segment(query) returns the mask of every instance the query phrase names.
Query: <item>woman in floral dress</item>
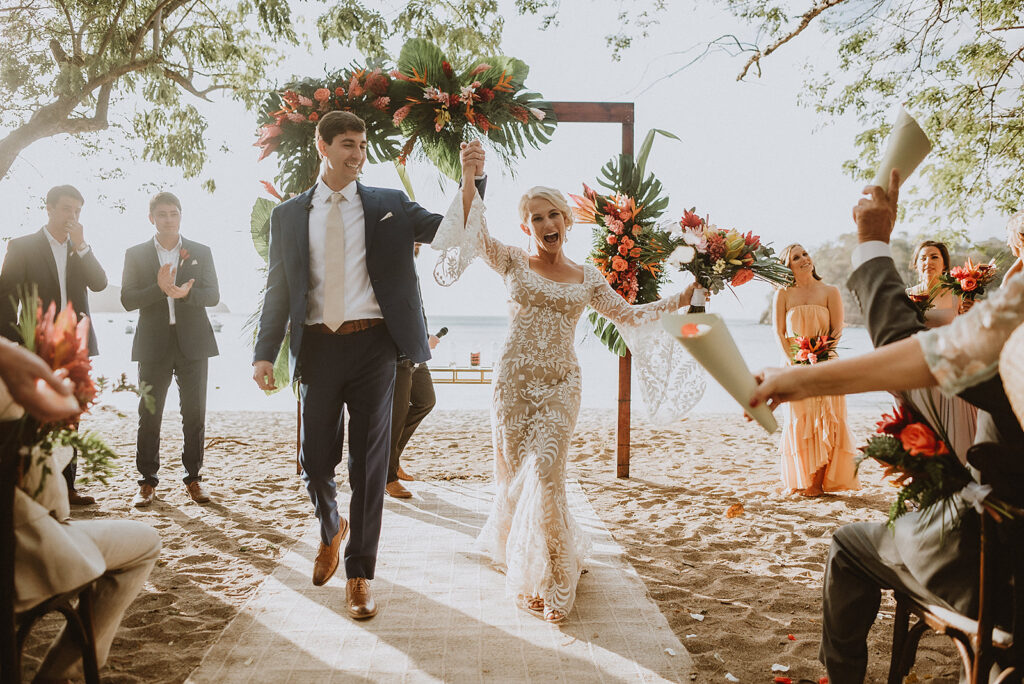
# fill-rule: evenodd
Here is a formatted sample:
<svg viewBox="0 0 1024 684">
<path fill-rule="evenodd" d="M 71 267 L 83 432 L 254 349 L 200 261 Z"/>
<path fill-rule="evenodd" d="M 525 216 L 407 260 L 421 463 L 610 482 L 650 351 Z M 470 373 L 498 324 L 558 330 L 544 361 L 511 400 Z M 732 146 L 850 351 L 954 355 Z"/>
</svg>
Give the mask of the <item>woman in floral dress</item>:
<svg viewBox="0 0 1024 684">
<path fill-rule="evenodd" d="M 495 374 L 492 407 L 495 495 L 493 507 L 477 542 L 506 574 L 506 588 L 523 608 L 543 615 L 546 620 L 560 623 L 572 608 L 588 542 L 568 509 L 565 481 L 568 452 L 580 407 L 581 375 L 573 344 L 578 322 L 588 305 L 615 323 L 627 343 L 657 334 L 657 319 L 688 304 L 693 288 L 647 305 L 631 306 L 612 289 L 595 266 L 574 264 L 562 251 L 573 216 L 560 191 L 534 186 L 522 198 L 519 206 L 524 230 L 531 238 L 532 253 L 504 244 L 488 235 L 484 218 L 484 205 L 470 182 L 444 219 L 431 246 L 444 252 L 434 276 L 444 285 L 453 282 L 477 255 L 503 278 L 511 301 L 510 327 Z M 681 417 L 700 399 L 704 383 L 692 360 L 670 341 L 653 361 L 640 352 L 639 363 L 660 366 L 658 372 L 677 379 L 673 393 Z M 463 168 L 465 178 L 472 178 L 475 168 Z"/>
</svg>

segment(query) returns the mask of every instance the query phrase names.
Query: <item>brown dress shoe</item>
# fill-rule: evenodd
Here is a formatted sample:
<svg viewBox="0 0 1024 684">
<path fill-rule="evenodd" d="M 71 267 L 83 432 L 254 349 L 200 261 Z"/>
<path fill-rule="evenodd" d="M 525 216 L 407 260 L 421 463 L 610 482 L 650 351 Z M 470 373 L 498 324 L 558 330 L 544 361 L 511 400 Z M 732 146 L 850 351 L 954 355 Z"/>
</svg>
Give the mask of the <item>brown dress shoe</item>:
<svg viewBox="0 0 1024 684">
<path fill-rule="evenodd" d="M 141 484 L 138 491 L 133 498 L 132 505 L 137 508 L 144 508 L 151 505 L 155 497 L 155 486 L 148 484 Z"/>
<path fill-rule="evenodd" d="M 366 578 L 356 577 L 348 579 L 346 586 L 346 599 L 348 612 L 350 616 L 356 619 L 366 619 L 375 616 L 378 611 L 370 590 L 369 582 Z"/>
<path fill-rule="evenodd" d="M 201 504 L 210 503 L 210 498 L 209 493 L 203 488 L 200 481 L 196 480 L 186 484 L 186 490 L 190 498 L 195 502 Z"/>
<path fill-rule="evenodd" d="M 415 481 L 415 477 L 408 474 L 400 465 L 397 469 L 397 478 L 402 481 Z"/>
<path fill-rule="evenodd" d="M 397 480 L 386 483 L 385 490 L 386 494 L 394 498 L 412 498 L 412 493 L 408 490 Z"/>
<path fill-rule="evenodd" d="M 316 586 L 322 586 L 334 575 L 339 563 L 339 554 L 341 543 L 348 533 L 349 525 L 346 519 L 341 516 L 339 530 L 328 547 L 321 542 L 314 562 L 312 582 Z"/>
<path fill-rule="evenodd" d="M 78 506 L 91 505 L 95 504 L 96 502 L 95 498 L 91 496 L 81 494 L 74 489 L 69 489 L 68 496 L 69 504 Z"/>
</svg>

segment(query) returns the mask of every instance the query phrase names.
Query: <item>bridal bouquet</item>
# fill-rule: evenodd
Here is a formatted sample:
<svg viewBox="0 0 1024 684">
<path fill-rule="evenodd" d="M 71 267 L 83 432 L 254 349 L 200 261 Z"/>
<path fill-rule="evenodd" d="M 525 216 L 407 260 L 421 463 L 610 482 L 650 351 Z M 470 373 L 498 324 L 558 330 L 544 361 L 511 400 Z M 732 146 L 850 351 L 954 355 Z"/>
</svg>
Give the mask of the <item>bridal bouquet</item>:
<svg viewBox="0 0 1024 684">
<path fill-rule="evenodd" d="M 792 271 L 775 258 L 773 249 L 761 243 L 760 238 L 751 232 L 744 234 L 734 229 L 720 229 L 691 210 L 686 211 L 674 229 L 673 249 L 667 262 L 683 271 L 691 272 L 700 286 L 711 293 L 717 293 L 727 287 L 736 287 L 755 279 L 783 287 L 793 285 Z"/>
<path fill-rule="evenodd" d="M 934 292 L 921 292 L 908 290 L 907 295 L 911 302 L 917 310 L 919 319 L 923 324 L 927 311 L 934 307 Z"/>
<path fill-rule="evenodd" d="M 968 258 L 963 266 L 955 266 L 940 276 L 940 286 L 951 291 L 954 295 L 966 300 L 975 300 L 984 296 L 986 286 L 992 282 L 997 274 L 997 269 L 993 261 L 983 264 L 975 264 Z"/>
<path fill-rule="evenodd" d="M 977 483 L 951 450 L 947 436 L 928 425 L 925 420 L 904 403 L 895 408 L 892 414 L 884 414 L 878 423 L 876 432 L 861 449 L 864 454 L 858 461 L 858 467 L 867 457 L 876 460 L 883 466 L 886 477 L 892 478 L 892 483 L 901 488 L 889 511 L 889 525 L 907 511 L 907 503 L 912 502 L 922 509 L 941 503 L 948 504 L 953 494 L 958 494 L 980 512 L 987 511 L 997 519 L 1014 516 L 1014 510 L 1011 506 L 989 495 L 991 489 Z"/>
<path fill-rule="evenodd" d="M 803 365 L 807 364 L 811 365 L 828 360 L 834 356 L 838 339 L 830 333 L 817 336 L 797 336 L 791 346 L 791 354 L 794 364 Z"/>
</svg>

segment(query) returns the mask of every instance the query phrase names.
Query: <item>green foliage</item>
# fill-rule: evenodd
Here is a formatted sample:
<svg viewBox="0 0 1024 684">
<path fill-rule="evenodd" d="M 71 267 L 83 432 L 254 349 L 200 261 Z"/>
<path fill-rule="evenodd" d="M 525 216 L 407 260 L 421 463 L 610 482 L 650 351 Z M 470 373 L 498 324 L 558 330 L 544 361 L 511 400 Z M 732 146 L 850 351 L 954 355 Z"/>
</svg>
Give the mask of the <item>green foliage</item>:
<svg viewBox="0 0 1024 684">
<path fill-rule="evenodd" d="M 854 114 L 864 127 L 855 140 L 858 155 L 842 164 L 847 173 L 861 181 L 872 178 L 891 127 L 894 106 L 901 102 L 916 116 L 935 146 L 919 173 L 923 181 L 916 196 L 906 197 L 905 206 L 912 215 L 939 216 L 954 226 L 993 209 L 1007 215 L 1021 208 L 1024 194 L 1024 75 L 1024 3 L 1014 0 L 894 0 L 889 2 L 855 3 L 850 0 L 772 0 L 717 0 L 717 4 L 748 25 L 754 38 L 748 43 L 730 35 L 709 42 L 709 47 L 728 43 L 731 49 L 737 47 L 746 59 L 738 78 L 760 74 L 770 54 L 787 46 L 810 27 L 835 37 L 835 58 L 817 59 L 808 68 L 809 77 L 799 101 L 830 117 Z M 666 3 L 661 0 L 647 0 L 632 10 L 620 33 L 609 38 L 614 56 L 646 32 Z M 516 0 L 519 12 L 559 11 L 559 0 Z"/>
<path fill-rule="evenodd" d="M 504 20 L 498 11 L 497 0 L 415 0 L 400 4 L 398 13 L 385 15 L 377 9 L 377 3 L 354 0 L 342 0 L 333 4 L 330 10 L 318 20 L 317 26 L 323 46 L 336 42 L 354 46 L 367 57 L 383 57 L 386 53 L 385 43 L 397 39 L 403 42 L 413 38 L 423 38 L 437 45 L 446 53 L 457 59 L 474 54 L 483 54 L 496 51 L 501 43 Z"/>
<path fill-rule="evenodd" d="M 251 236 L 255 250 L 266 263 L 269 258 L 269 234 L 271 213 L 277 205 L 274 201 L 266 198 L 258 198 L 254 204 L 251 213 Z"/>
<path fill-rule="evenodd" d="M 144 158 L 181 168 L 187 178 L 198 174 L 207 160 L 204 119 L 188 98 L 206 99 L 220 90 L 252 107 L 265 90 L 266 74 L 278 59 L 279 49 L 298 42 L 291 23 L 289 0 L 90 0 L 16 3 L 0 12 L 0 39 L 6 48 L 0 52 L 0 127 L 10 132 L 0 140 L 0 179 L 5 175 L 18 154 L 35 140 L 64 133 L 78 135 L 115 128 L 127 138 L 142 145 Z"/>
</svg>

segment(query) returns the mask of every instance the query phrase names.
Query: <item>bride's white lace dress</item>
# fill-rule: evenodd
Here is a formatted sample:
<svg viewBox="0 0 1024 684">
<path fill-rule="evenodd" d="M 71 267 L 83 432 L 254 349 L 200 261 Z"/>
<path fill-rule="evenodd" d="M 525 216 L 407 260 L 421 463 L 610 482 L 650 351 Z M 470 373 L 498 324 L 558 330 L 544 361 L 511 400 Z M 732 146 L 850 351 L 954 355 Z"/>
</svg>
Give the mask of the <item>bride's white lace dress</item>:
<svg viewBox="0 0 1024 684">
<path fill-rule="evenodd" d="M 494 455 L 495 502 L 477 542 L 505 572 L 508 594 L 542 597 L 548 611 L 570 612 L 589 543 L 568 509 L 565 482 L 568 451 L 580 407 L 581 374 L 574 348 L 576 325 L 588 305 L 618 325 L 628 343 L 649 337 L 655 349 L 661 341 L 654 329 L 660 315 L 680 309 L 682 293 L 647 305 L 631 306 L 609 286 L 597 268 L 587 263 L 581 284 L 551 281 L 530 269 L 527 252 L 490 237 L 485 227 L 482 202 L 477 196 L 464 229 L 461 199 L 457 197 L 432 244 L 445 252 L 434 275 L 445 285 L 455 281 L 475 255 L 481 256 L 504 280 L 510 299 L 510 327 L 493 380 L 492 424 Z M 655 368 L 645 368 L 645 374 L 661 375 L 660 392 L 665 393 L 665 379 L 680 382 L 671 390 L 679 417 L 695 405 L 703 393 L 703 380 L 692 360 L 675 351 L 680 348 L 668 339 L 668 355 L 660 354 Z"/>
</svg>

